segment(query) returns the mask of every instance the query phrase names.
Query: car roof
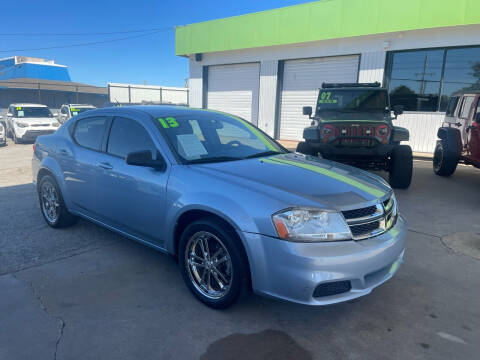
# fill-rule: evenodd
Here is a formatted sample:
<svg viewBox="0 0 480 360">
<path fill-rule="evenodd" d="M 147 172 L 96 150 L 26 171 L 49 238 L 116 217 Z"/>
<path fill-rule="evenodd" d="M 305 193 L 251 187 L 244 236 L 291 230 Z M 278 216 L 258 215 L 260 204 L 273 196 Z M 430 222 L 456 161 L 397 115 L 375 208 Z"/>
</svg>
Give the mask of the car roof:
<svg viewBox="0 0 480 360">
<path fill-rule="evenodd" d="M 8 105 L 10 106 L 27 107 L 49 107 L 46 105 L 41 104 L 27 103 L 15 103 Z"/>
<path fill-rule="evenodd" d="M 351 86 L 353 87 L 345 86 L 343 87 L 325 88 L 319 88 L 319 89 L 324 91 L 341 90 L 367 90 L 380 91 L 384 91 L 387 89 L 384 87 L 357 87 Z"/>
<path fill-rule="evenodd" d="M 187 115 L 192 116 L 203 114 L 206 112 L 215 113 L 220 113 L 228 116 L 229 114 L 217 111 L 197 108 L 193 108 L 185 106 L 171 105 L 134 105 L 132 106 L 117 106 L 102 108 L 98 108 L 94 110 L 89 111 L 88 114 L 100 113 L 104 111 L 123 113 L 133 112 L 137 112 L 139 111 L 147 114 L 155 118 L 160 117 L 173 116 L 171 117 Z"/>
<path fill-rule="evenodd" d="M 90 107 L 94 108 L 96 107 L 90 104 L 64 104 L 61 106 L 67 106 L 82 107 Z"/>
</svg>

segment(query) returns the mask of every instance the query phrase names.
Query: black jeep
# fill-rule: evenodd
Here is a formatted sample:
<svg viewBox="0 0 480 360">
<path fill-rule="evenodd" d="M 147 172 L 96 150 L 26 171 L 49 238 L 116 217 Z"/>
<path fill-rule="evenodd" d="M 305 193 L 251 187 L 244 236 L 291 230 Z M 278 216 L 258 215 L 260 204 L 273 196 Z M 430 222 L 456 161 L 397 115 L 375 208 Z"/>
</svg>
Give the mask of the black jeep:
<svg viewBox="0 0 480 360">
<path fill-rule="evenodd" d="M 413 161 L 411 148 L 407 145 L 400 145 L 400 141 L 409 141 L 409 131 L 404 128 L 393 126 L 391 112 L 393 110 L 395 118 L 403 112 L 403 106 L 395 106 L 391 110 L 388 91 L 377 83 L 330 84 L 324 83 L 319 92 L 315 114 L 312 118 L 312 107 L 303 107 L 303 113 L 313 120 L 311 126 L 304 129 L 303 136 L 305 141 L 298 144 L 297 151 L 309 155 L 315 156 L 319 154 L 324 158 L 348 164 L 368 170 L 385 170 L 389 172 L 389 181 L 392 187 L 399 188 L 408 188 L 411 182 Z"/>
</svg>

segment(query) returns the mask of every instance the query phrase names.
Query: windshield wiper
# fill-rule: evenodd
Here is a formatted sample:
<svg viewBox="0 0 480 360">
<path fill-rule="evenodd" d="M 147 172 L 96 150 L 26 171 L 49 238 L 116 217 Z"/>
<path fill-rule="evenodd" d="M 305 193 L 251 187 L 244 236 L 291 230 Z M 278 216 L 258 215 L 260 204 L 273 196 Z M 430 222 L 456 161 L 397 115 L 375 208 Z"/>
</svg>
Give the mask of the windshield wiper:
<svg viewBox="0 0 480 360">
<path fill-rule="evenodd" d="M 241 160 L 242 158 L 226 156 L 219 156 L 215 157 L 209 157 L 196 159 L 190 160 L 189 159 L 188 164 L 189 164 L 210 163 L 232 161 Z"/>
<path fill-rule="evenodd" d="M 253 158 L 267 156 L 281 154 L 282 154 L 285 152 L 275 151 L 269 150 L 271 151 L 267 151 L 254 154 L 248 156 L 243 159 L 248 159 Z"/>
</svg>

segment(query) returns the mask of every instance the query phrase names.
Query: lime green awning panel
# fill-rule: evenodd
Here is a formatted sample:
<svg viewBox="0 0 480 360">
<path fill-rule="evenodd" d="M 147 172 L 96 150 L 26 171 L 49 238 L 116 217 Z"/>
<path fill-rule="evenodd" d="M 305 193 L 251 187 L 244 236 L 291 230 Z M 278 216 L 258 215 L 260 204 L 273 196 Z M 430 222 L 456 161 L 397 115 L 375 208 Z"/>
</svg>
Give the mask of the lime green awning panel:
<svg viewBox="0 0 480 360">
<path fill-rule="evenodd" d="M 480 0 L 325 0 L 239 16 L 176 27 L 176 55 L 222 51 L 305 42 L 420 29 L 466 25 L 480 24 Z"/>
</svg>

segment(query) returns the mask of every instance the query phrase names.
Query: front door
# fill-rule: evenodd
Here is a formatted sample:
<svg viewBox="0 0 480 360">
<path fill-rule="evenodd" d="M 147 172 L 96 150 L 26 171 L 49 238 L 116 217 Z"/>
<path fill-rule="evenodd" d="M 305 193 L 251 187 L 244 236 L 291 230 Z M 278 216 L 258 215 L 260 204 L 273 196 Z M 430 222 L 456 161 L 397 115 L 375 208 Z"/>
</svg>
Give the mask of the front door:
<svg viewBox="0 0 480 360">
<path fill-rule="evenodd" d="M 112 122 L 105 154 L 102 152 L 99 164 L 100 168 L 98 172 L 98 196 L 100 216 L 103 222 L 120 230 L 144 240 L 155 243 L 161 246 L 164 238 L 164 225 L 166 189 L 169 167 L 164 172 L 147 167 L 128 165 L 125 160 L 128 153 L 138 151 L 150 150 L 154 156 L 161 156 L 154 142 L 146 129 L 141 123 L 134 119 L 122 117 L 115 117 Z"/>
</svg>

